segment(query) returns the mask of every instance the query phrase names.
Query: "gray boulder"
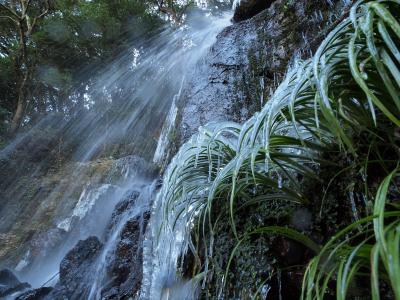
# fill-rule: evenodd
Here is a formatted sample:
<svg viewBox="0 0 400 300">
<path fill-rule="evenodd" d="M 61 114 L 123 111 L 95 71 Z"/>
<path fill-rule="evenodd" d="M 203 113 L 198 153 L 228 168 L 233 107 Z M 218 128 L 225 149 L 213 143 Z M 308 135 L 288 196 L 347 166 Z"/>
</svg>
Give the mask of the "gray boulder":
<svg viewBox="0 0 400 300">
<path fill-rule="evenodd" d="M 10 295 L 16 292 L 22 291 L 31 287 L 28 283 L 21 283 L 11 270 L 8 269 L 4 269 L 0 271 L 0 298 L 2 298 Z"/>
<path fill-rule="evenodd" d="M 42 287 L 37 289 L 31 290 L 20 295 L 15 299 L 17 300 L 44 300 L 46 297 L 53 289 L 52 287 Z"/>
<path fill-rule="evenodd" d="M 102 244 L 97 237 L 93 236 L 84 240 L 80 240 L 73 249 L 70 250 L 61 262 L 60 265 L 59 281 L 52 292 L 48 295 L 46 299 L 67 299 L 71 300 L 78 299 L 85 299 L 88 297 L 92 280 L 96 275 L 93 269 L 95 265 L 94 263 L 102 247 Z"/>
<path fill-rule="evenodd" d="M 150 217 L 150 212 L 145 212 L 144 214 L 130 218 L 125 224 L 120 234 L 114 254 L 107 266 L 107 270 L 108 284 L 102 289 L 102 299 L 127 299 L 134 296 L 139 291 L 142 280 L 143 254 L 142 244 L 145 230 Z"/>
<path fill-rule="evenodd" d="M 236 7 L 233 18 L 233 21 L 238 22 L 249 19 L 264 10 L 270 7 L 271 5 L 275 0 L 241 0 L 239 5 Z"/>
</svg>

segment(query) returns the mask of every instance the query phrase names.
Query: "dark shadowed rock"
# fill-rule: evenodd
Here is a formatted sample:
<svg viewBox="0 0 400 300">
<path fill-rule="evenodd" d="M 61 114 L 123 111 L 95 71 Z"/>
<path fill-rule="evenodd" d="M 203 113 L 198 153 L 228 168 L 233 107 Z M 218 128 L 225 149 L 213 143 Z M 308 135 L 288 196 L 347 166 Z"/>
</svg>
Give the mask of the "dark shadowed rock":
<svg viewBox="0 0 400 300">
<path fill-rule="evenodd" d="M 271 4 L 276 0 L 241 0 L 239 5 L 236 8 L 234 13 L 233 20 L 236 22 L 238 22 L 249 19 L 264 10 L 271 6 Z"/>
<path fill-rule="evenodd" d="M 91 282 L 96 275 L 93 269 L 96 265 L 94 263 L 100 251 L 102 244 L 97 237 L 90 237 L 85 240 L 80 240 L 73 249 L 69 251 L 60 264 L 60 275 L 59 273 L 60 280 L 48 297 L 48 299 L 67 299 L 71 300 L 76 299 L 87 299 L 90 289 Z"/>
<path fill-rule="evenodd" d="M 22 294 L 15 299 L 17 300 L 42 300 L 46 298 L 46 296 L 54 289 L 51 287 L 42 287 L 37 289 L 31 290 Z"/>
<path fill-rule="evenodd" d="M 143 259 L 142 244 L 144 232 L 151 214 L 147 212 L 142 215 L 134 217 L 128 220 L 122 229 L 118 243 L 117 243 L 114 255 L 107 268 L 107 275 L 109 279 L 108 284 L 102 291 L 102 299 L 123 299 L 134 296 L 140 288 L 142 280 L 142 269 Z"/>
<path fill-rule="evenodd" d="M 291 225 L 296 229 L 301 231 L 310 230 L 312 226 L 313 222 L 313 220 L 312 213 L 306 208 L 301 208 L 296 210 L 293 214 L 291 218 Z"/>
<path fill-rule="evenodd" d="M 7 269 L 4 269 L 0 271 L 0 284 L 3 285 L 10 286 L 15 285 L 20 283 L 20 282 L 16 276 L 15 276 L 11 270 Z"/>
<path fill-rule="evenodd" d="M 278 237 L 271 248 L 275 251 L 274 256 L 279 259 L 281 265 L 286 266 L 301 265 L 308 261 L 313 256 L 313 252 L 308 248 L 302 244 L 293 240 L 283 237 Z"/>
<path fill-rule="evenodd" d="M 8 269 L 4 269 L 0 271 L 0 298 L 8 296 L 16 292 L 24 290 L 31 287 L 28 283 L 21 283 L 18 278 L 14 275 L 12 271 Z"/>
<path fill-rule="evenodd" d="M 301 270 L 297 270 L 293 271 L 281 271 L 275 276 L 273 278 L 269 283 L 271 288 L 268 294 L 268 299 L 299 299 L 301 295 L 301 290 L 302 282 L 304 274 Z"/>
<path fill-rule="evenodd" d="M 111 221 L 108 227 L 109 231 L 111 231 L 114 226 L 120 221 L 124 213 L 132 209 L 140 195 L 141 194 L 137 191 L 131 191 L 130 193 L 126 195 L 124 199 L 117 204 L 113 212 L 111 219 Z"/>
<path fill-rule="evenodd" d="M 68 253 L 61 262 L 60 267 L 60 283 L 64 285 L 69 286 L 72 288 L 76 285 L 79 285 L 79 275 L 84 269 L 97 255 L 102 245 L 97 237 L 89 237 L 88 239 L 79 241 L 75 247 L 71 250 Z"/>
</svg>

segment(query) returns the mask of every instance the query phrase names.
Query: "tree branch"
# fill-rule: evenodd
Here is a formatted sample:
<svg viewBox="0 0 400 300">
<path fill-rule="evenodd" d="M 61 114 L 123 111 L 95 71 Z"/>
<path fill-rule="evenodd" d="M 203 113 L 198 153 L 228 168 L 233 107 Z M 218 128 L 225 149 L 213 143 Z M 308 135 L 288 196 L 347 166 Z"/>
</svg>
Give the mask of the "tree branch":
<svg viewBox="0 0 400 300">
<path fill-rule="evenodd" d="M 39 15 L 35 17 L 30 25 L 28 25 L 28 29 L 27 34 L 30 35 L 35 27 L 37 21 L 44 17 L 48 14 L 50 8 L 49 1 L 50 0 L 45 0 L 45 10 Z M 30 0 L 28 2 L 29 5 L 30 1 Z"/>
<path fill-rule="evenodd" d="M 18 20 L 13 19 L 11 16 L 5 16 L 7 15 L 3 16 L 0 16 L 0 18 L 7 18 L 14 22 L 14 23 L 18 24 Z"/>
<path fill-rule="evenodd" d="M 20 18 L 20 16 L 11 8 L 5 5 L 0 3 L 0 7 L 9 12 L 10 13 L 19 20 Z"/>
</svg>

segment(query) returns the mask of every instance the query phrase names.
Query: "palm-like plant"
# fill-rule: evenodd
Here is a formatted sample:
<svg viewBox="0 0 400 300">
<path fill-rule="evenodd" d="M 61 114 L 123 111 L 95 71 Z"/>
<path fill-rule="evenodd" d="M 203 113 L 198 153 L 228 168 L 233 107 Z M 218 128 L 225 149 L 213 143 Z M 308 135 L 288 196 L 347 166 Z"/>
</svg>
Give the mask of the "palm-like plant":
<svg viewBox="0 0 400 300">
<path fill-rule="evenodd" d="M 229 220 L 233 233 L 241 244 L 241 235 L 247 236 L 236 225 L 237 205 L 253 205 L 273 199 L 302 204 L 309 204 L 299 177 L 318 180 L 318 172 L 329 165 L 339 169 L 337 163 L 322 159 L 323 154 L 334 149 L 344 153 L 352 165 L 380 164 L 385 171 L 394 163 L 385 160 L 382 155 L 383 151 L 397 152 L 395 132 L 400 127 L 400 0 L 380 0 L 375 1 L 358 1 L 353 7 L 349 17 L 340 24 L 327 36 L 312 59 L 305 62 L 298 62 L 288 73 L 284 81 L 261 111 L 242 125 L 230 122 L 209 124 L 183 146 L 168 168 L 160 195 L 160 207 L 164 215 L 162 227 L 172 229 L 178 224 L 190 224 L 187 232 L 194 231 L 203 244 L 205 263 L 202 267 L 206 273 L 209 267 L 209 259 L 213 254 L 213 243 L 218 222 Z M 340 232 L 323 247 L 307 268 L 304 284 L 304 297 L 308 299 L 322 299 L 329 284 L 334 278 L 337 283 L 337 298 L 344 299 L 348 285 L 356 274 L 368 265 L 368 256 L 372 254 L 372 294 L 377 300 L 380 269 L 377 265 L 380 257 L 387 271 L 384 279 L 388 279 L 394 291 L 396 299 L 400 299 L 399 246 L 398 212 L 385 212 L 385 195 L 388 182 L 394 176 L 393 172 L 379 190 L 375 203 L 374 214 L 380 217 L 367 216 Z M 266 228 L 251 233 L 261 233 L 271 231 Z M 367 231 L 360 233 L 357 229 L 364 225 Z M 386 217 L 392 222 L 385 226 Z M 374 230 L 368 228 L 373 221 Z M 393 263 L 397 264 L 395 268 L 390 268 Z M 354 246 L 350 241 L 358 241 Z M 194 219 L 198 226 L 194 228 Z"/>
<path fill-rule="evenodd" d="M 372 299 L 380 299 L 380 280 L 387 286 L 391 286 L 395 299 L 400 299 L 400 259 L 399 255 L 400 245 L 400 212 L 398 205 L 388 200 L 388 189 L 395 176 L 399 175 L 396 170 L 386 177 L 380 186 L 375 199 L 374 214 L 349 225 L 334 236 L 310 262 L 306 270 L 303 283 L 303 292 L 302 299 L 323 299 L 328 291 L 328 284 L 336 280 L 336 293 L 337 299 L 345 299 L 350 285 L 356 277 L 363 277 L 367 274 L 371 274 L 371 291 Z M 385 205 L 394 205 L 395 209 L 385 211 Z"/>
</svg>

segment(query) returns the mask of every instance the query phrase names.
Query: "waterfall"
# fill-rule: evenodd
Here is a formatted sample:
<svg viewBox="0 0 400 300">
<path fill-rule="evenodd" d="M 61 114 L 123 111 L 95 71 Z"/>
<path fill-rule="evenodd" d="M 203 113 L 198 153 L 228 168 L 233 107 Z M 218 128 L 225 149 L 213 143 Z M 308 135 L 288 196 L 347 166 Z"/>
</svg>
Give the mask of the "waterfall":
<svg viewBox="0 0 400 300">
<path fill-rule="evenodd" d="M 95 264 L 95 273 L 96 275 L 90 289 L 88 299 L 100 299 L 102 288 L 107 280 L 106 269 L 110 259 L 115 251 L 117 241 L 127 221 L 135 217 L 140 216 L 140 228 L 144 228 L 143 215 L 144 213 L 149 210 L 150 199 L 152 199 L 155 188 L 155 183 L 144 186 L 140 190 L 140 195 L 136 200 L 134 205 L 131 209 L 124 211 L 118 222 L 111 229 L 103 249 Z"/>
<path fill-rule="evenodd" d="M 30 249 L 21 260 L 16 269 L 19 273 L 21 279 L 28 282 L 34 287 L 39 287 L 43 285 L 52 285 L 56 283 L 59 278 L 58 274 L 61 261 L 69 250 L 74 247 L 79 240 L 83 240 L 91 236 L 97 236 L 105 242 L 109 242 L 108 229 L 115 206 L 122 201 L 133 191 L 142 190 L 144 191 L 151 182 L 146 176 L 140 174 L 146 172 L 138 166 L 138 159 L 133 159 L 120 162 L 122 165 L 114 170 L 113 176 L 120 176 L 119 181 L 112 184 L 107 183 L 91 186 L 89 182 L 85 186 L 75 206 L 67 216 L 54 224 L 56 228 L 51 230 L 62 233 L 62 241 L 58 243 L 45 243 L 39 246 L 43 254 L 35 257 L 29 254 L 33 252 Z M 138 209 L 142 209 L 143 205 L 139 200 Z M 127 168 L 131 171 L 127 173 Z M 147 201 L 152 198 L 147 197 Z M 124 225 L 123 221 L 120 226 Z"/>
<path fill-rule="evenodd" d="M 33 201 L 39 206 L 31 213 L 32 205 L 23 201 L 28 189 L 12 178 L 3 183 L 5 194 L 14 196 L 21 204 L 18 213 L 10 214 L 2 222 L 8 226 L 15 223 L 22 213 L 32 215 L 32 221 L 25 221 L 28 227 L 47 217 L 47 223 L 37 227 L 34 242 L 23 244 L 23 250 L 13 268 L 21 280 L 28 282 L 35 288 L 60 285 L 60 263 L 69 251 L 80 241 L 96 235 L 101 243 L 100 252 L 79 286 L 83 291 L 77 290 L 72 298 L 101 299 L 110 282 L 109 267 L 126 224 L 137 217 L 142 219 L 140 227 L 143 233 L 143 283 L 137 296 L 141 299 L 176 299 L 182 297 L 189 299 L 194 296 L 193 283 L 174 278 L 177 271 L 177 260 L 181 252 L 183 243 L 186 239 L 184 231 L 164 233 L 161 241 L 156 242 L 156 233 L 160 227 L 162 220 L 158 210 L 156 168 L 153 163 L 167 163 L 166 158 L 179 107 L 186 78 L 193 76 L 195 66 L 215 41 L 217 34 L 230 23 L 230 13 L 210 14 L 205 9 L 203 0 L 199 4 L 204 10 L 196 10 L 188 14 L 185 24 L 178 28 L 167 26 L 153 37 L 137 44 L 126 53 L 122 53 L 107 67 L 99 78 L 91 78 L 85 89 L 85 110 L 81 116 L 61 119 L 54 115 L 49 115 L 29 131 L 19 136 L 0 152 L 0 159 L 8 159 L 43 132 L 58 136 L 57 143 L 43 138 L 43 142 L 54 153 L 69 150 L 70 163 L 60 164 L 60 169 L 52 173 L 47 171 L 53 161 L 40 160 L 41 164 L 31 165 L 35 151 L 20 160 L 21 164 L 18 171 L 29 170 L 25 175 L 45 179 L 47 184 L 42 194 L 34 194 Z M 118 208 L 131 194 L 137 192 L 139 196 L 132 207 L 116 215 Z M 17 209 L 11 205 L 2 208 L 1 214 Z M 144 215 L 150 211 L 151 217 L 146 230 Z M 166 255 L 164 261 L 160 261 L 160 255 Z M 165 246 L 165 252 L 159 252 Z"/>
</svg>

